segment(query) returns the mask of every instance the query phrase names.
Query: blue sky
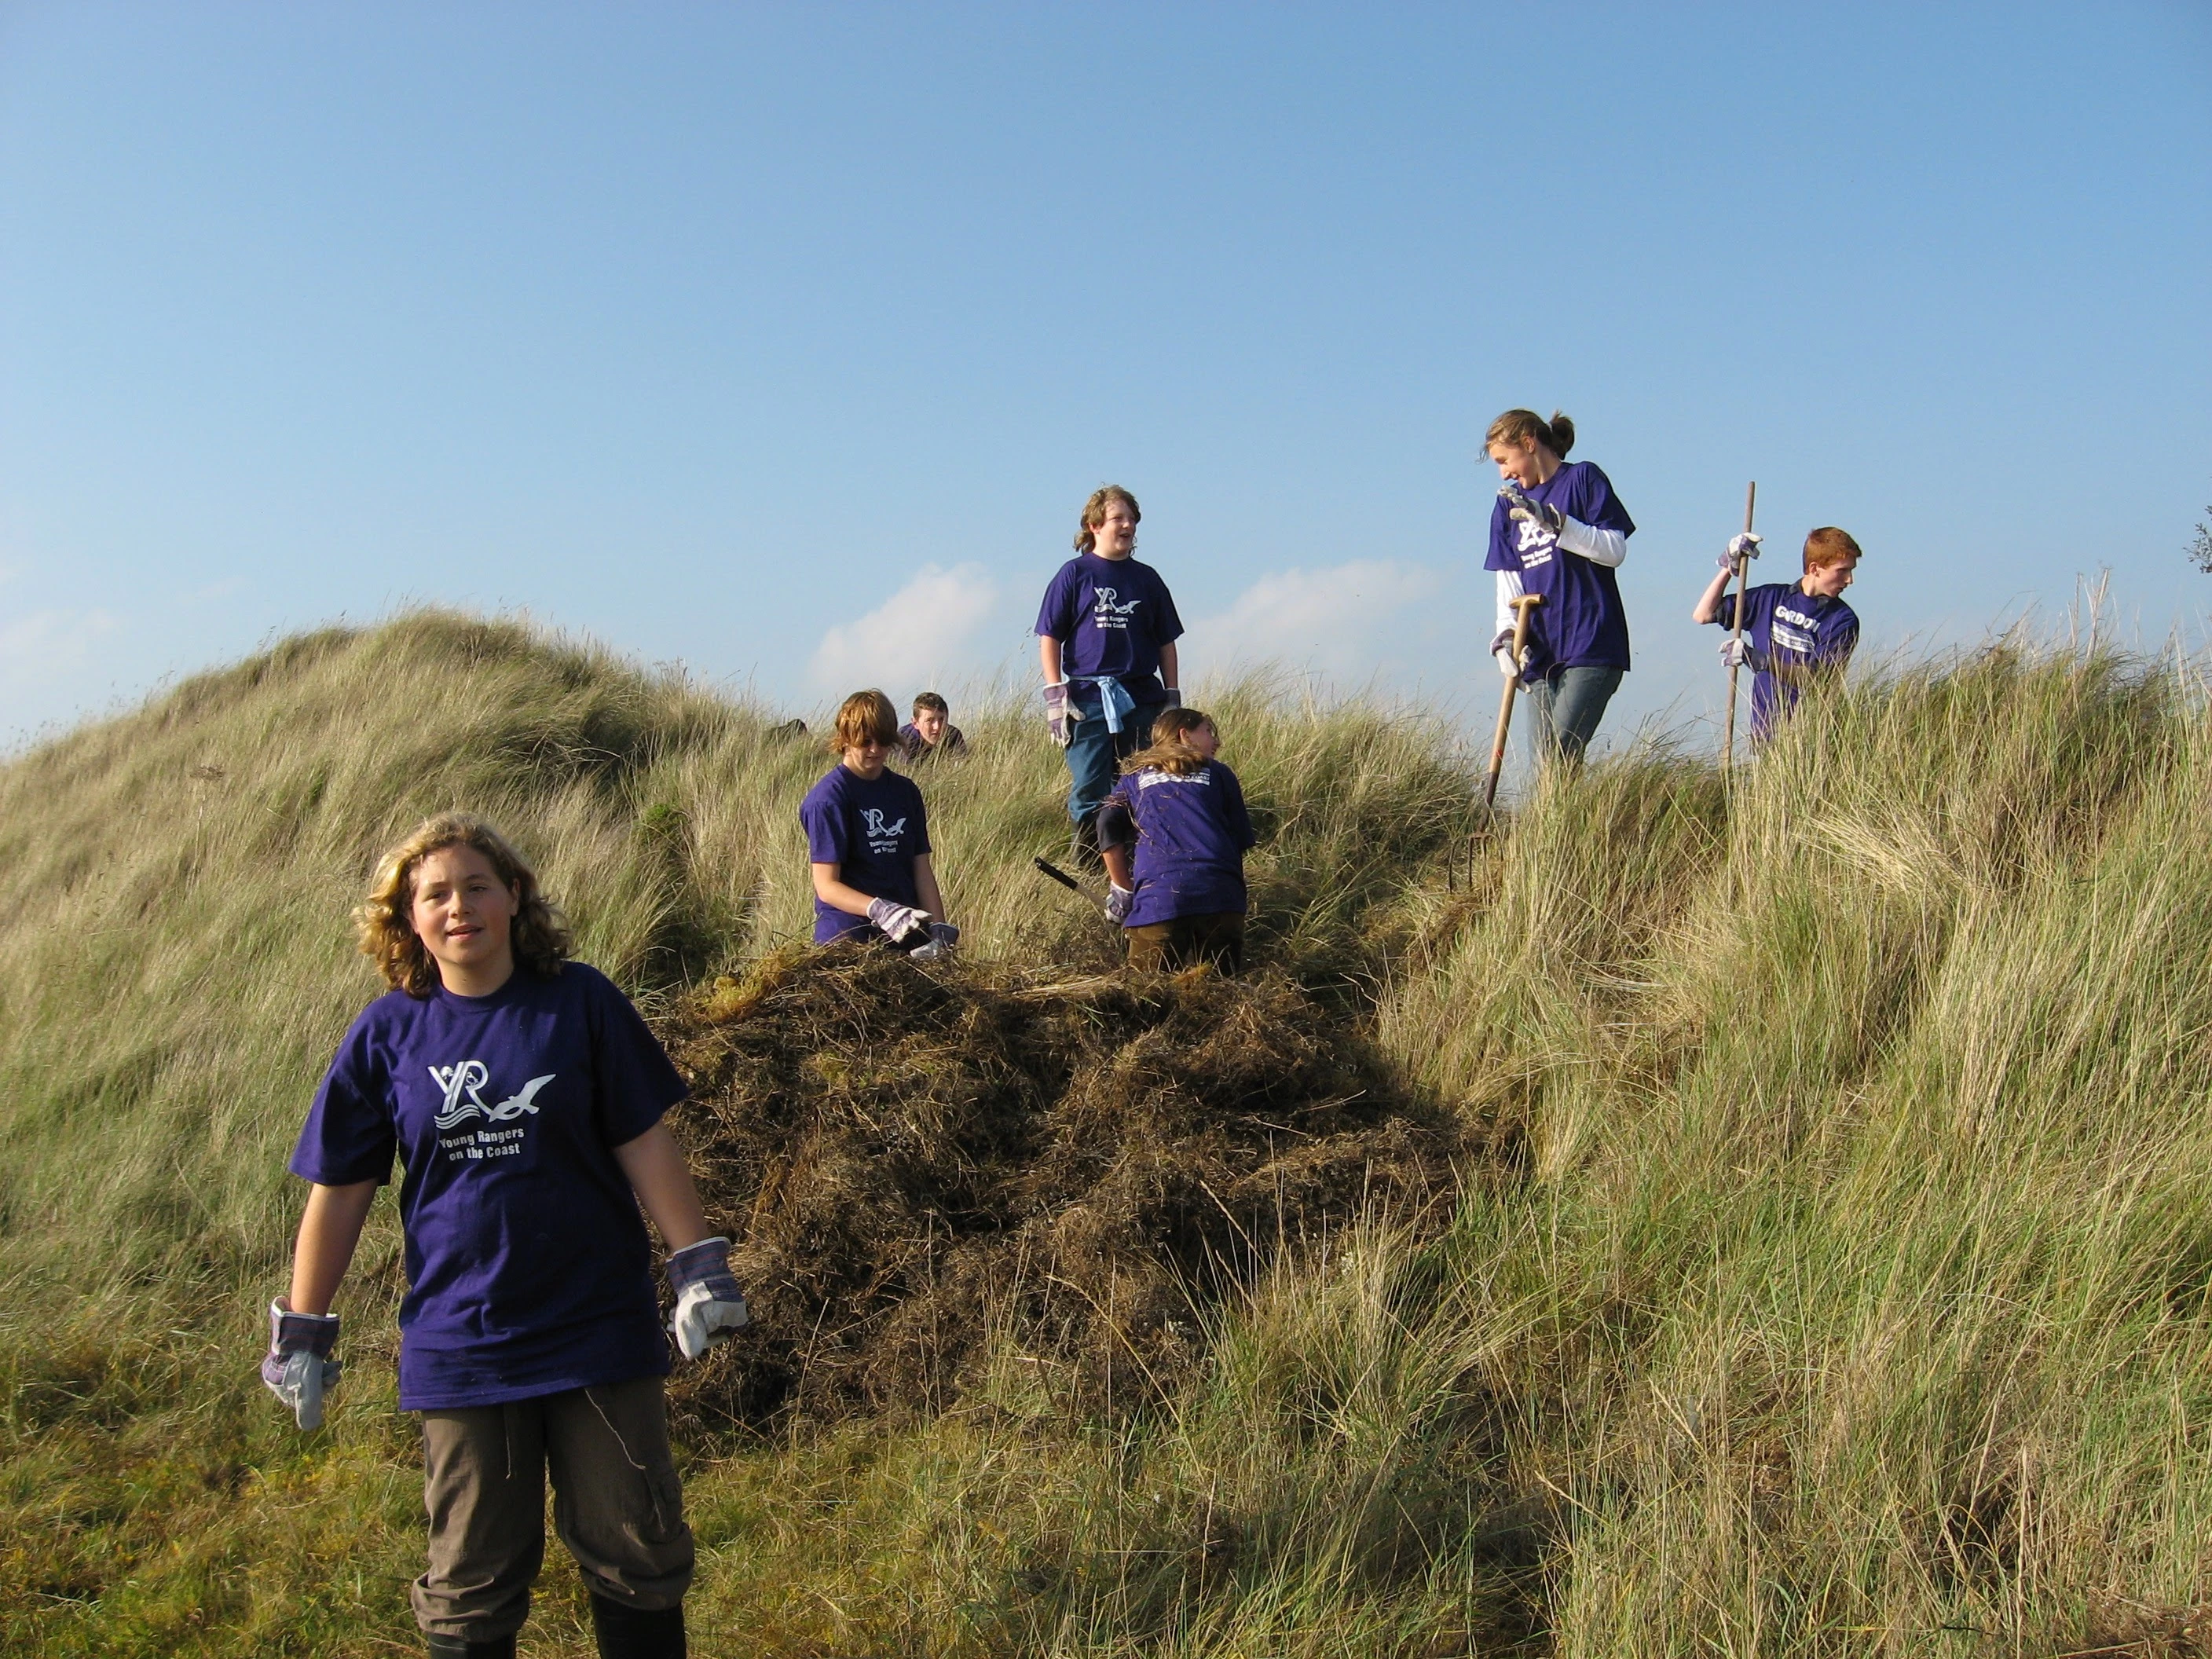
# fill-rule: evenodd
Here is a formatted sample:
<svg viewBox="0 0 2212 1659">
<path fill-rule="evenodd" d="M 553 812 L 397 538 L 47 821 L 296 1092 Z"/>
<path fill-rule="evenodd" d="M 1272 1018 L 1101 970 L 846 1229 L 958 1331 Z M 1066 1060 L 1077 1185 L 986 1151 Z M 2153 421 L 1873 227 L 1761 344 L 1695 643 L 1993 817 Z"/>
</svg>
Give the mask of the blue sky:
<svg viewBox="0 0 2212 1659">
<path fill-rule="evenodd" d="M 2030 611 L 2059 627 L 2080 579 L 2107 568 L 2118 626 L 2197 642 L 2212 587 L 2183 552 L 2212 497 L 2212 9 L 2198 3 L 1697 7 L 125 5 L 0 4 L 0 743 L 19 744 L 295 629 L 421 601 L 519 611 L 805 710 L 857 684 L 968 685 L 1028 656 L 1036 604 L 1092 486 L 1121 481 L 1145 502 L 1140 550 L 1176 588 L 1193 680 L 1260 658 L 1486 715 L 1496 697 L 1480 539 L 1496 480 L 1478 445 L 1504 407 L 1565 408 L 1640 525 L 1622 574 L 1638 660 L 1607 729 L 1708 715 L 1723 682 L 1688 611 L 1754 476 L 1779 566 L 1813 525 L 1843 524 L 1869 550 L 1854 595 L 1872 648 L 1971 640 Z"/>
</svg>

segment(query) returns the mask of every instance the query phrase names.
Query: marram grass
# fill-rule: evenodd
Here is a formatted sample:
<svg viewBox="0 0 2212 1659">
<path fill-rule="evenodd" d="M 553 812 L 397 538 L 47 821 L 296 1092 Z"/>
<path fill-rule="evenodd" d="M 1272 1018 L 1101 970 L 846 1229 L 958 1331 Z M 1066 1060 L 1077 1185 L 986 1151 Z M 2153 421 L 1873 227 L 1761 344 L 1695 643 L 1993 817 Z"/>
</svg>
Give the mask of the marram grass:
<svg viewBox="0 0 2212 1659">
<path fill-rule="evenodd" d="M 1276 1273 L 1220 1318 L 1207 1366 L 1161 1410 L 1112 1423 L 1077 1420 L 1014 1352 L 962 1406 L 929 1422 L 686 1447 L 702 1572 L 691 1601 L 694 1651 L 709 1655 L 1995 1655 L 2202 1651 L 2212 1556 L 2212 1208 L 2211 733 L 2185 670 L 2012 644 L 1826 697 L 1727 787 L 1707 763 L 1651 744 L 1545 786 L 1481 837 L 1467 761 L 1418 718 L 1231 686 L 1214 703 L 1267 839 L 1251 866 L 1264 951 L 1375 1033 L 1405 1075 L 1465 1115 L 1483 1149 L 1442 1232 L 1382 1215 Z M 391 1379 L 398 1236 L 380 1202 L 347 1294 L 349 1370 L 326 1432 L 299 1436 L 253 1373 L 300 1194 L 281 1166 L 315 1077 L 374 984 L 344 921 L 379 846 L 426 811 L 465 803 L 513 827 L 575 917 L 584 951 L 653 1006 L 807 927 L 796 799 L 828 760 L 762 711 L 524 628 L 427 612 L 375 629 L 307 635 L 0 767 L 0 1649 L 10 1654 L 374 1654 L 414 1650 L 403 1586 L 420 1565 L 419 1480 Z M 974 951 L 1036 962 L 1100 952 L 1103 930 L 1026 866 L 1060 838 L 1060 770 L 1024 708 L 960 711 L 976 755 L 924 775 L 949 900 Z M 580 1592 L 555 1546 L 524 1651 L 588 1653 Z"/>
</svg>

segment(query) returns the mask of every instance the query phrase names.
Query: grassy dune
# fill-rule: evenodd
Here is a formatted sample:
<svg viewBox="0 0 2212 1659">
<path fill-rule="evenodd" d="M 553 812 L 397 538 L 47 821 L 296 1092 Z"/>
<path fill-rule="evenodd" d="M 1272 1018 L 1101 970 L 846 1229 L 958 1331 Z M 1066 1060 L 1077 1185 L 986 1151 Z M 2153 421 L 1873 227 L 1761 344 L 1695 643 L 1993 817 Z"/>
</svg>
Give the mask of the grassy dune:
<svg viewBox="0 0 2212 1659">
<path fill-rule="evenodd" d="M 1272 1279 L 1222 1317 L 1206 1371 L 1164 1409 L 1116 1423 L 1072 1420 L 1012 1356 L 965 1407 L 922 1424 L 690 1446 L 687 1482 L 703 1552 L 694 1650 L 714 1654 L 2042 1654 L 2205 1650 L 2190 1610 L 2212 1596 L 2212 1387 L 2207 1387 L 2212 1057 L 2212 732 L 2177 671 L 2017 647 L 1866 684 L 1813 711 L 1729 793 L 1707 764 L 1649 748 L 1546 787 L 1479 842 L 1465 767 L 1419 721 L 1234 688 L 1215 702 L 1266 838 L 1252 866 L 1265 956 L 1371 1030 L 1403 1074 L 1462 1115 L 1481 1147 L 1449 1227 L 1412 1239 L 1383 1216 Z M 349 1370 L 324 1434 L 290 1431 L 252 1374 L 299 1195 L 281 1164 L 335 1037 L 375 987 L 343 921 L 377 847 L 427 810 L 465 802 L 516 828 L 577 922 L 582 951 L 653 1006 L 806 928 L 797 798 L 826 759 L 762 711 L 520 628 L 434 614 L 305 637 L 0 767 L 0 1648 L 11 1654 L 381 1653 L 414 1648 L 401 1587 L 420 1566 L 419 1483 L 391 1378 L 398 1233 L 380 1202 L 348 1297 Z M 1105 934 L 1025 866 L 1060 836 L 1057 765 L 1026 710 L 961 711 L 976 755 L 925 778 L 949 901 L 975 954 L 1036 963 L 1097 957 Z M 556 1561 L 524 1641 L 526 1652 L 588 1653 L 572 1570 Z"/>
</svg>

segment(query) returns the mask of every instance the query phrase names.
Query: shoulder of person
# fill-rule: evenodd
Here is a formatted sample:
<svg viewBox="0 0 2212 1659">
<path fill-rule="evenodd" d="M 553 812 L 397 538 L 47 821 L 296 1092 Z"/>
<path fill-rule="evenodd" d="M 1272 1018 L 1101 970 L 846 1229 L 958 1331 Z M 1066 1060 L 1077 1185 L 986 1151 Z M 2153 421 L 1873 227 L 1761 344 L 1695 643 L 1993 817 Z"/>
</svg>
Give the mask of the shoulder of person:
<svg viewBox="0 0 2212 1659">
<path fill-rule="evenodd" d="M 812 785 L 802 802 L 802 811 L 805 806 L 825 802 L 842 793 L 844 787 L 841 781 L 842 777 L 852 775 L 849 769 L 839 762 Z"/>
</svg>

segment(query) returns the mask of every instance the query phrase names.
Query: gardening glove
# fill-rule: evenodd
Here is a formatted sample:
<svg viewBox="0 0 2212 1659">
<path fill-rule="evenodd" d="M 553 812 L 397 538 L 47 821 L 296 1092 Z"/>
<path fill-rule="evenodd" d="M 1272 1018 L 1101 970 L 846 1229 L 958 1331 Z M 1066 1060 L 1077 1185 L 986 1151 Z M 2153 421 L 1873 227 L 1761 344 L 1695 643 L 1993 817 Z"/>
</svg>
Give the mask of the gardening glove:
<svg viewBox="0 0 2212 1659">
<path fill-rule="evenodd" d="M 1178 709 L 1182 707 L 1179 689 L 1170 686 L 1164 689 L 1165 700 L 1162 708 L 1168 710 Z"/>
<path fill-rule="evenodd" d="M 1513 649 L 1514 630 L 1505 629 L 1500 631 L 1491 642 L 1490 650 L 1499 666 L 1502 673 L 1508 677 L 1517 676 L 1521 671 Z"/>
<path fill-rule="evenodd" d="M 1109 878 L 1109 894 L 1103 908 L 1106 917 L 1111 923 L 1119 926 L 1124 923 L 1133 898 L 1133 890 L 1111 882 Z"/>
<path fill-rule="evenodd" d="M 903 943 L 928 927 L 929 918 L 925 911 L 878 896 L 871 901 L 866 913 L 869 921 L 895 943 Z"/>
<path fill-rule="evenodd" d="M 1048 727 L 1053 742 L 1064 749 L 1070 744 L 1076 716 L 1069 706 L 1067 688 L 1065 682 L 1046 685 L 1042 690 Z"/>
<path fill-rule="evenodd" d="M 1719 653 L 1724 665 L 1732 668 L 1748 666 L 1758 672 L 1764 672 L 1765 665 L 1762 657 L 1747 641 L 1733 637 L 1723 641 L 1719 648 Z"/>
<path fill-rule="evenodd" d="M 1527 495 L 1517 483 L 1510 480 L 1498 490 L 1498 495 L 1510 503 L 1510 517 L 1530 521 L 1556 536 L 1565 525 L 1564 516 L 1557 508 Z"/>
<path fill-rule="evenodd" d="M 1742 574 L 1746 562 L 1759 556 L 1763 537 L 1751 532 L 1743 532 L 1732 538 L 1718 563 L 1733 576 Z"/>
<path fill-rule="evenodd" d="M 315 1430 L 323 1423 L 323 1395 L 339 1380 L 343 1364 L 331 1357 L 341 1322 L 337 1315 L 318 1316 L 293 1312 L 280 1297 L 270 1304 L 270 1348 L 261 1364 L 261 1376 L 265 1384 L 294 1414 L 302 1430 Z"/>
<path fill-rule="evenodd" d="M 933 921 L 929 924 L 930 940 L 909 953 L 912 960 L 935 960 L 950 955 L 959 939 L 960 930 L 955 926 L 947 922 Z"/>
<path fill-rule="evenodd" d="M 750 1322 L 745 1298 L 729 1268 L 730 1239 L 718 1235 L 670 1254 L 665 1265 L 676 1305 L 670 1328 L 685 1358 L 698 1358 L 710 1346 Z"/>
</svg>

